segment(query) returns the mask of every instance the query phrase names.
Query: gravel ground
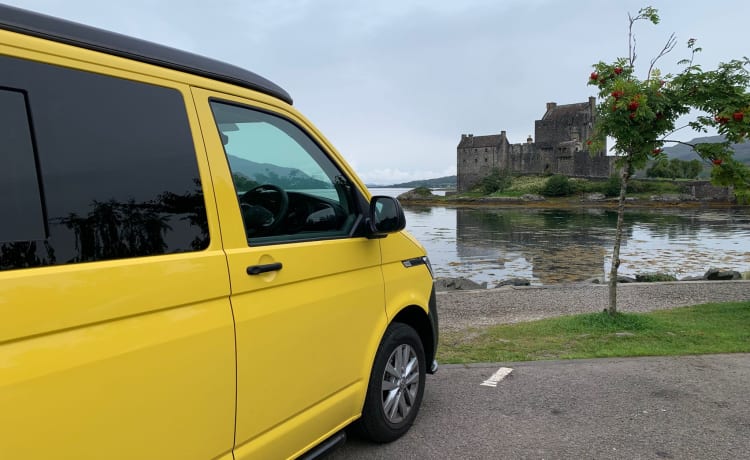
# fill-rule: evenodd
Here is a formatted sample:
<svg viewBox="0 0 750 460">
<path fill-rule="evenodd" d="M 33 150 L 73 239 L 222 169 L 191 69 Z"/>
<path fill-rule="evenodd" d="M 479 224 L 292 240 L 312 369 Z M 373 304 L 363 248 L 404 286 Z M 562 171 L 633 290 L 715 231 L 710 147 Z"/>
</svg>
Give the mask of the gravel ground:
<svg viewBox="0 0 750 460">
<path fill-rule="evenodd" d="M 607 285 L 585 284 L 570 285 L 515 287 L 508 286 L 497 289 L 439 292 L 437 297 L 440 329 L 444 331 L 455 331 L 470 327 L 478 327 L 535 320 L 555 316 L 601 311 L 608 306 L 608 289 Z M 750 300 L 750 281 L 697 281 L 693 282 L 672 282 L 620 284 L 618 288 L 618 310 L 624 312 L 643 312 L 711 302 L 743 301 Z"/>
</svg>

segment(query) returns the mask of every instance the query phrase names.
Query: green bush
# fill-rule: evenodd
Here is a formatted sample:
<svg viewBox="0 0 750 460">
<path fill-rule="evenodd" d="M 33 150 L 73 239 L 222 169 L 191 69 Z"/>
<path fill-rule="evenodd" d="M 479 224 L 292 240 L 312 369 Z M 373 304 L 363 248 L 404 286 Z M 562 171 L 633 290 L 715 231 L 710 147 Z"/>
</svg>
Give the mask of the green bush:
<svg viewBox="0 0 750 460">
<path fill-rule="evenodd" d="M 628 183 L 627 194 L 637 194 L 650 193 L 654 194 L 675 193 L 680 193 L 682 186 L 678 183 L 673 181 L 655 180 L 647 180 L 631 179 Z M 586 192 L 599 192 L 609 197 L 619 197 L 621 180 L 619 176 L 613 175 L 605 182 L 595 184 Z"/>
<path fill-rule="evenodd" d="M 673 281 L 677 281 L 676 277 L 672 275 L 664 273 L 647 273 L 643 274 L 636 274 L 635 278 L 637 282 L 656 282 Z"/>
<path fill-rule="evenodd" d="M 432 192 L 430 188 L 422 186 L 421 186 L 414 189 L 413 192 L 419 196 L 428 196 L 432 195 Z"/>
<path fill-rule="evenodd" d="M 574 193 L 574 186 L 568 178 L 568 177 L 561 175 L 554 175 L 549 177 L 541 191 L 543 196 L 553 197 L 568 196 Z"/>
<path fill-rule="evenodd" d="M 654 162 L 646 172 L 647 177 L 679 178 L 696 179 L 703 170 L 703 164 L 697 159 L 686 161 L 677 159 L 661 159 Z"/>
<path fill-rule="evenodd" d="M 497 168 L 493 168 L 490 174 L 482 179 L 479 184 L 480 191 L 487 195 L 504 191 L 510 187 L 512 183 L 512 178 L 507 171 L 502 171 Z"/>
<path fill-rule="evenodd" d="M 605 196 L 610 197 L 614 197 L 619 196 L 620 192 L 621 184 L 621 178 L 617 175 L 612 175 L 604 185 L 602 192 Z"/>
</svg>

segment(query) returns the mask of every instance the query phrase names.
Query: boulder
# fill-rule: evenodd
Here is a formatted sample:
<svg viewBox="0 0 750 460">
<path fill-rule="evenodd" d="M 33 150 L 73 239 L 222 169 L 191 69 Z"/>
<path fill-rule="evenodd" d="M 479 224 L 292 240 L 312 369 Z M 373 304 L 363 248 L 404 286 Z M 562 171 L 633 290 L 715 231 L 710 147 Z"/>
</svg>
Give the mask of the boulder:
<svg viewBox="0 0 750 460">
<path fill-rule="evenodd" d="M 659 195 L 653 195 L 650 197 L 651 201 L 664 202 L 676 203 L 688 201 L 698 201 L 693 195 L 685 194 L 661 194 Z"/>
<path fill-rule="evenodd" d="M 543 196 L 535 194 L 525 194 L 520 197 L 524 201 L 533 201 L 531 202 L 545 201 L 545 199 Z"/>
<path fill-rule="evenodd" d="M 460 277 L 458 278 L 439 278 L 435 280 L 435 287 L 437 291 L 467 290 L 487 289 L 487 282 L 478 283 L 466 278 Z"/>
<path fill-rule="evenodd" d="M 605 195 L 601 193 L 589 193 L 591 194 L 586 194 L 584 197 L 584 201 L 602 201 L 606 199 Z"/>
<path fill-rule="evenodd" d="M 597 284 L 603 284 L 605 281 L 603 277 L 595 277 L 591 278 L 584 280 L 584 283 Z"/>
<path fill-rule="evenodd" d="M 509 279 L 503 280 L 499 282 L 494 286 L 497 288 L 505 286 L 530 286 L 530 281 L 526 279 L 520 278 L 513 278 Z"/>
<path fill-rule="evenodd" d="M 742 279 L 742 275 L 739 272 L 731 270 L 724 270 L 712 268 L 707 271 L 704 276 L 704 279 L 709 280 L 738 280 Z"/>
<path fill-rule="evenodd" d="M 680 281 L 702 281 L 706 279 L 702 276 L 686 276 L 688 277 L 681 278 Z"/>
<path fill-rule="evenodd" d="M 636 281 L 636 279 L 635 278 L 622 275 L 618 275 L 617 280 L 618 283 L 635 283 Z"/>
</svg>

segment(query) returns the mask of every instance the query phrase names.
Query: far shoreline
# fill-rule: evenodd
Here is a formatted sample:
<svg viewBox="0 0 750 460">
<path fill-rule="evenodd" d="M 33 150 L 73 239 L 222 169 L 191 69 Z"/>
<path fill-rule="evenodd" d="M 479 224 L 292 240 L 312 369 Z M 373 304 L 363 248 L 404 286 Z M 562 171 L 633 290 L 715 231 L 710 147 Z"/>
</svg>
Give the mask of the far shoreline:
<svg viewBox="0 0 750 460">
<path fill-rule="evenodd" d="M 617 209 L 618 205 L 618 199 L 594 200 L 586 200 L 579 197 L 553 198 L 546 198 L 542 200 L 530 200 L 519 197 L 446 197 L 436 195 L 432 197 L 409 198 L 401 196 L 397 198 L 404 206 L 434 206 L 457 207 L 470 207 L 515 208 L 519 207 L 543 209 L 592 208 Z M 712 200 L 659 200 L 636 198 L 627 198 L 625 204 L 625 208 L 656 208 L 660 209 L 683 208 L 693 209 L 698 208 L 715 208 L 719 209 L 740 208 L 745 209 L 750 207 L 750 205 L 724 201 Z"/>
</svg>

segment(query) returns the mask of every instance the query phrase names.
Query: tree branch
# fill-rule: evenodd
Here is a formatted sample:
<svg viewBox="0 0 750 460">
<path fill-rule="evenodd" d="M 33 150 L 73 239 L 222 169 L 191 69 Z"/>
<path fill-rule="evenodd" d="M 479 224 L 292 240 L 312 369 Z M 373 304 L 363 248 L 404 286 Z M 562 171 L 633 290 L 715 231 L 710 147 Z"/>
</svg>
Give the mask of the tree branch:
<svg viewBox="0 0 750 460">
<path fill-rule="evenodd" d="M 676 128 L 668 133 L 665 134 L 664 137 L 669 136 L 675 133 L 680 130 L 690 127 L 689 123 L 680 127 Z M 664 139 L 662 139 L 663 142 L 668 142 Z M 671 142 L 675 142 L 677 141 L 673 141 Z"/>
<path fill-rule="evenodd" d="M 634 66 L 635 56 L 635 39 L 632 32 L 633 26 L 638 17 L 634 18 L 628 13 L 629 24 L 628 33 L 628 44 L 629 48 L 628 55 L 628 60 L 631 68 Z"/>
<path fill-rule="evenodd" d="M 687 142 L 675 140 L 667 139 L 662 139 L 661 142 L 665 142 L 683 145 L 690 147 L 694 149 L 696 144 L 692 144 Z"/>
<path fill-rule="evenodd" d="M 650 79 L 654 65 L 661 58 L 673 50 L 677 43 L 675 34 L 673 32 L 668 39 L 664 46 L 657 56 L 651 60 L 647 75 L 646 74 L 646 79 Z"/>
</svg>

